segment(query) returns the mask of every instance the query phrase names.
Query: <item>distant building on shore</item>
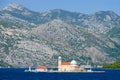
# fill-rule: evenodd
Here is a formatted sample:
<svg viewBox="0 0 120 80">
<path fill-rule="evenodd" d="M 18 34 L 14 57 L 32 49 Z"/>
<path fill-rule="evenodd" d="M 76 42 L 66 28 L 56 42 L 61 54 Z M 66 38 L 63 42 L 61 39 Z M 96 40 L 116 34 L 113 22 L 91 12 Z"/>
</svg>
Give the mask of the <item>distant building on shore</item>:
<svg viewBox="0 0 120 80">
<path fill-rule="evenodd" d="M 38 66 L 36 70 L 38 72 L 47 72 L 47 67 L 45 66 Z"/>
</svg>

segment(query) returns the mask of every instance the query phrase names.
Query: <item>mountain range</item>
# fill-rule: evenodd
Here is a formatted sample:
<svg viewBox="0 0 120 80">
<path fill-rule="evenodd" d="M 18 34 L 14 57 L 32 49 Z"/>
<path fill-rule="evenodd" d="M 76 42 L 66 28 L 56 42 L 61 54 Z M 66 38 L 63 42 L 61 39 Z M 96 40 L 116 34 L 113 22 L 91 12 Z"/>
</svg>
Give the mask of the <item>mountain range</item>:
<svg viewBox="0 0 120 80">
<path fill-rule="evenodd" d="M 11 66 L 12 67 L 26 67 L 30 66 L 35 67 L 39 65 L 45 65 L 50 66 L 52 67 L 57 66 L 57 60 L 58 56 L 62 56 L 63 60 L 66 61 L 70 61 L 74 58 L 78 63 L 80 65 L 86 64 L 97 65 L 109 64 L 119 59 L 120 57 L 120 16 L 115 13 L 112 11 L 101 11 L 91 14 L 87 14 L 76 12 L 72 12 L 59 9 L 50 10 L 45 12 L 35 12 L 28 9 L 18 4 L 14 3 L 13 3 L 0 10 L 0 66 L 3 67 Z"/>
</svg>

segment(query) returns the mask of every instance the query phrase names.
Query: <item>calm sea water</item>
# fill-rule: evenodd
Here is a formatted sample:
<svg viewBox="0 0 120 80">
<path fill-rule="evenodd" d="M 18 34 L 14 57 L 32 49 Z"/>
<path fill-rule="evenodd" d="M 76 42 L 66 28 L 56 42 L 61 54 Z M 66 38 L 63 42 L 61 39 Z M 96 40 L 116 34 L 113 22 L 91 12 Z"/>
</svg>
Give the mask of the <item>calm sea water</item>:
<svg viewBox="0 0 120 80">
<path fill-rule="evenodd" d="M 21 69 L 9 68 L 0 68 L 0 80 L 120 80 L 120 71 L 119 69 L 117 70 L 108 69 L 104 70 L 106 72 L 102 73 L 46 73 L 38 72 L 40 73 L 28 72 L 24 72 L 25 69 Z M 98 70 L 102 70 L 100 69 L 95 69 Z"/>
</svg>

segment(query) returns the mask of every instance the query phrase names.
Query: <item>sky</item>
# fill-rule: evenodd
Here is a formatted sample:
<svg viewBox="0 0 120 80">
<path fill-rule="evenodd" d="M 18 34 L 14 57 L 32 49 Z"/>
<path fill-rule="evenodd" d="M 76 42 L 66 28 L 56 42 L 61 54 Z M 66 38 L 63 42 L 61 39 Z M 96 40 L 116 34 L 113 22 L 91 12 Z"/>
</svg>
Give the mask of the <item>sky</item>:
<svg viewBox="0 0 120 80">
<path fill-rule="evenodd" d="M 61 9 L 74 12 L 78 12 L 87 14 L 91 14 L 96 12 L 99 11 L 106 11 L 110 10 L 113 11 L 119 15 L 120 15 L 120 0 L 0 0 L 0 8 L 2 8 L 6 6 L 11 3 L 17 3 L 31 10 L 38 12 L 42 12 L 55 9 Z"/>
</svg>

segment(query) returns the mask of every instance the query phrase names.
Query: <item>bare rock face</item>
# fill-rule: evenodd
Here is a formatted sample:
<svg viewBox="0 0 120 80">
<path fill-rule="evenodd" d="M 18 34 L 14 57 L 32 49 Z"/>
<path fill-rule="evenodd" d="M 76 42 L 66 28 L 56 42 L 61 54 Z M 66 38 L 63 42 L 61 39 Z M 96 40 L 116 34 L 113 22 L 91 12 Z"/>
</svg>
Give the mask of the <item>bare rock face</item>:
<svg viewBox="0 0 120 80">
<path fill-rule="evenodd" d="M 73 60 L 71 59 L 76 59 L 80 65 L 88 63 L 94 65 L 101 65 L 106 63 L 110 63 L 120 58 L 120 36 L 120 16 L 111 11 L 100 11 L 93 14 L 88 15 L 81 13 L 76 13 L 57 9 L 46 12 L 40 13 L 34 12 L 27 9 L 19 5 L 14 3 L 15 4 L 11 4 L 3 9 L 0 10 L 0 66 L 7 67 L 7 66 L 20 67 L 26 67 L 31 66 L 35 67 L 39 65 L 45 65 L 50 66 L 52 67 L 57 66 L 57 60 L 58 56 L 62 56 L 64 61 Z"/>
</svg>

